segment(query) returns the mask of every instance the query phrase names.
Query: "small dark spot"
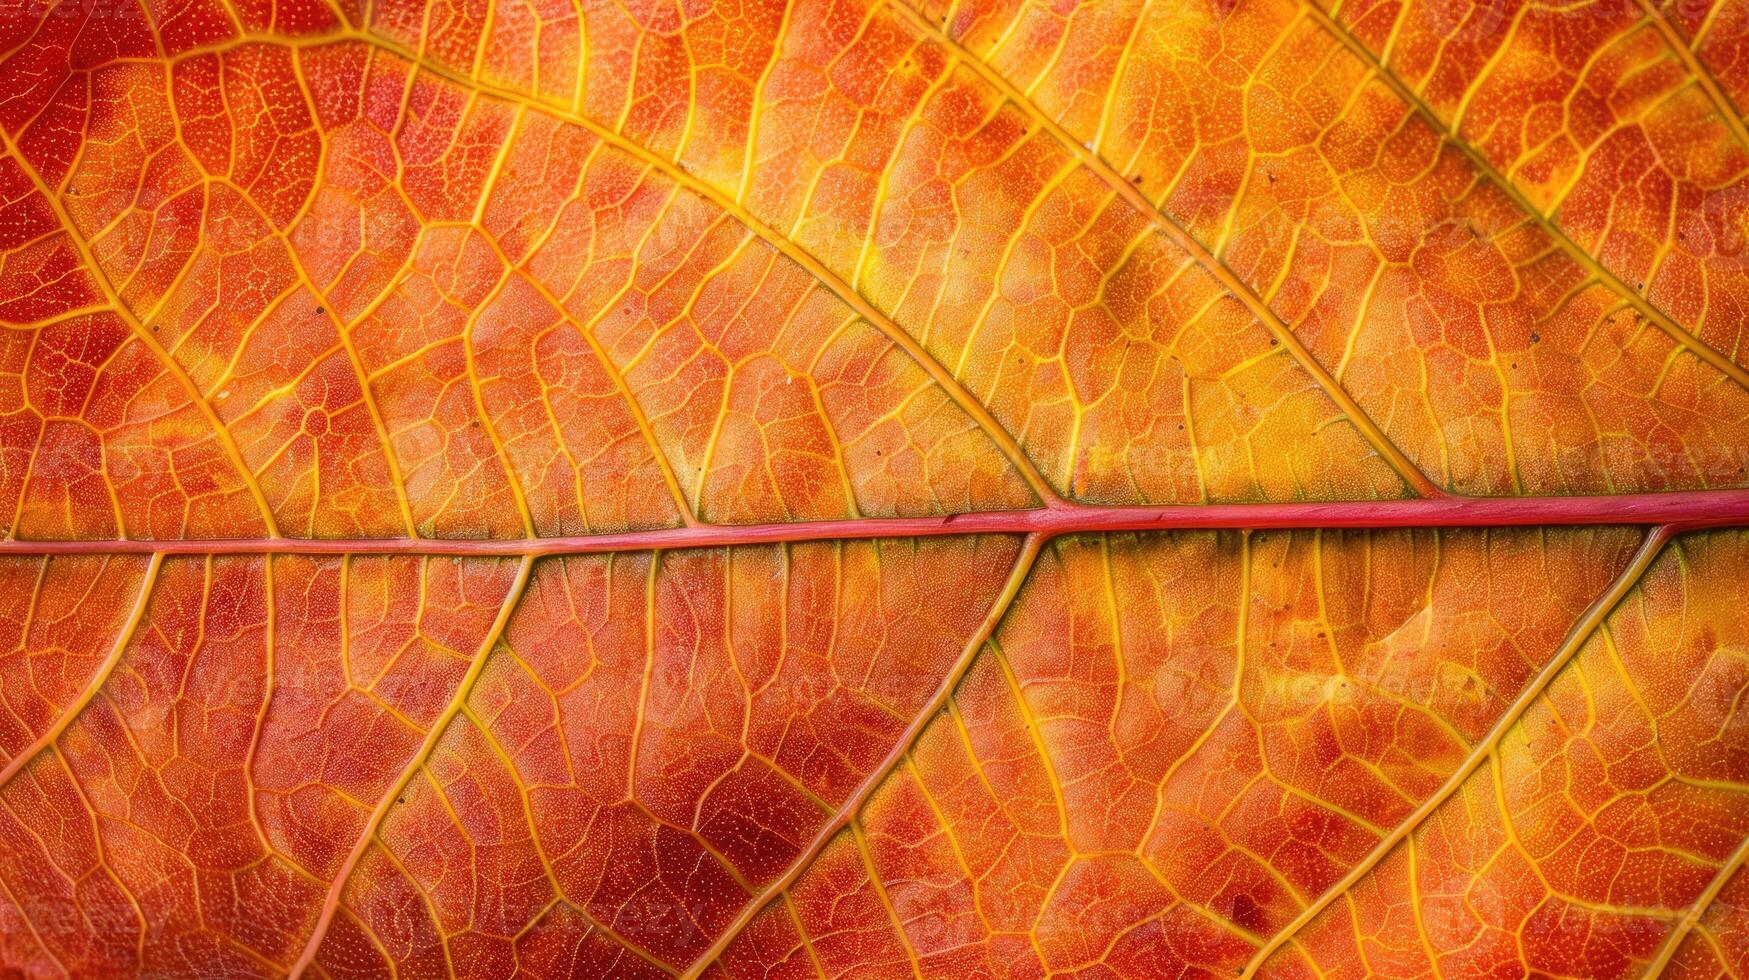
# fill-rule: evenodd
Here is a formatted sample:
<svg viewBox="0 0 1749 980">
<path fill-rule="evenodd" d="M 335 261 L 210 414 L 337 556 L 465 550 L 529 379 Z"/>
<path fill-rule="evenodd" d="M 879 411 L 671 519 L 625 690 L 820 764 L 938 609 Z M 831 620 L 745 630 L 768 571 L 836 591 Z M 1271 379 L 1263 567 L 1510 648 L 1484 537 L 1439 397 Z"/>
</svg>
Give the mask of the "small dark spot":
<svg viewBox="0 0 1749 980">
<path fill-rule="evenodd" d="M 1279 340 L 1276 338 L 1271 338 L 1269 342 L 1270 346 L 1274 347 L 1279 345 Z"/>
<path fill-rule="evenodd" d="M 1266 177 L 1268 182 L 1272 184 L 1276 181 L 1277 177 L 1273 172 L 1266 172 Z"/>
<path fill-rule="evenodd" d="M 882 454 L 881 450 L 877 449 L 874 454 L 878 457 L 882 455 Z"/>
<path fill-rule="evenodd" d="M 1530 335 L 1530 341 L 1534 344 L 1540 342 L 1540 334 L 1533 332 Z"/>
<path fill-rule="evenodd" d="M 1180 431 L 1184 430 L 1185 427 L 1183 423 L 1179 423 L 1177 427 Z"/>
<path fill-rule="evenodd" d="M 314 311 L 315 316 L 321 316 L 325 314 L 325 307 L 321 306 L 317 306 Z"/>
<path fill-rule="evenodd" d="M 1231 920 L 1239 926 L 1255 933 L 1266 931 L 1262 908 L 1249 895 L 1241 894 L 1234 899 L 1230 916 Z"/>
<path fill-rule="evenodd" d="M 1136 184 L 1141 184 L 1143 180 L 1143 175 L 1137 174 L 1132 178 L 1132 182 Z"/>
<path fill-rule="evenodd" d="M 1517 362 L 1511 362 L 1511 368 L 1515 370 L 1519 367 Z"/>
</svg>

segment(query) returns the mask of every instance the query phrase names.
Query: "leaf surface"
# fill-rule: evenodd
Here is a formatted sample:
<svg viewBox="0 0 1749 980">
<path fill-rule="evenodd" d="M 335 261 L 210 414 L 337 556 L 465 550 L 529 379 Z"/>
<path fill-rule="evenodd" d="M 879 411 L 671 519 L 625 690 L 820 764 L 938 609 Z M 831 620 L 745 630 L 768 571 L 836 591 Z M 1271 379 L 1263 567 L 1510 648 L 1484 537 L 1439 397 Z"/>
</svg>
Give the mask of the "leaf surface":
<svg viewBox="0 0 1749 980">
<path fill-rule="evenodd" d="M 1745 10 L 1734 0 L 1697 5 L 1241 0 L 704 3 L 0 0 L 0 971 L 10 975 L 607 976 L 1736 976 L 1746 969 L 1749 748 L 1743 723 L 1749 434 Z"/>
</svg>

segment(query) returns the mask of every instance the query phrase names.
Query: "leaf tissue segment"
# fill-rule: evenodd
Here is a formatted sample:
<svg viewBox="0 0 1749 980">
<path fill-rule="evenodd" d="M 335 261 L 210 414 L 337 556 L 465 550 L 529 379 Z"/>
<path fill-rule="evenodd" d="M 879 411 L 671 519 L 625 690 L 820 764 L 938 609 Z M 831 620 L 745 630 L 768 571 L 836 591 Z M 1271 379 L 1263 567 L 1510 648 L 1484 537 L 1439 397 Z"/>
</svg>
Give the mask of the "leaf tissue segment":
<svg viewBox="0 0 1749 980">
<path fill-rule="evenodd" d="M 765 0 L 621 3 L 604 0 L 0 0 L 0 974 L 9 977 L 1102 978 L 1743 977 L 1749 966 L 1749 468 L 1749 0 L 1541 5 L 1460 0 Z"/>
</svg>

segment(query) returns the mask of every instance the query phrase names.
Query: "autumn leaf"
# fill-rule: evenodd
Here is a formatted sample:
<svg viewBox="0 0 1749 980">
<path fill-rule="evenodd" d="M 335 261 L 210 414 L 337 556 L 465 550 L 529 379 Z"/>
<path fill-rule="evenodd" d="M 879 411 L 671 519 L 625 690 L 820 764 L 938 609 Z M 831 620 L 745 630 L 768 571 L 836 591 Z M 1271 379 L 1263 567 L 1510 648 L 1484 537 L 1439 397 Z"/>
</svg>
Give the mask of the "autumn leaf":
<svg viewBox="0 0 1749 980">
<path fill-rule="evenodd" d="M 932 977 L 1738 977 L 1749 972 L 1749 395 L 1749 0 L 1528 5 L 1506 0 L 583 0 L 0 0 L 0 976 Z"/>
</svg>

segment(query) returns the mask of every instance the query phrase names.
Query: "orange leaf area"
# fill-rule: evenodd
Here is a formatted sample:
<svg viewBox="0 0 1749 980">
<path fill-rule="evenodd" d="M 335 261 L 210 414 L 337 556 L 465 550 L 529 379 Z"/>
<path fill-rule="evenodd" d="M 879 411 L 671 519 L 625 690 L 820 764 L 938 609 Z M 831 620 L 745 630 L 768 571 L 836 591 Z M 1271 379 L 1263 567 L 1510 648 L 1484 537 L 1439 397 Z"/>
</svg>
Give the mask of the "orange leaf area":
<svg viewBox="0 0 1749 980">
<path fill-rule="evenodd" d="M 1264 975 L 1486 973 L 1505 961 L 1557 976 L 1625 976 L 1660 958 L 1698 975 L 1732 961 L 1735 872 L 1749 831 L 1749 748 L 1740 719 L 1749 533 L 1713 532 L 1644 545 L 1638 531 L 1219 532 L 1063 537 L 1033 555 L 1007 536 L 518 559 L 278 556 L 6 559 L 4 784 L 0 789 L 0 882 L 6 883 L 0 956 L 26 973 L 276 973 L 301 964 L 331 976 L 443 973 L 657 976 L 708 963 L 709 975 L 1152 976 L 1261 967 Z"/>
<path fill-rule="evenodd" d="M 1749 134 L 1749 0 L 649 0 L 0 0 L 0 977 L 1042 978 L 1734 978 L 1749 975 Z"/>
</svg>

